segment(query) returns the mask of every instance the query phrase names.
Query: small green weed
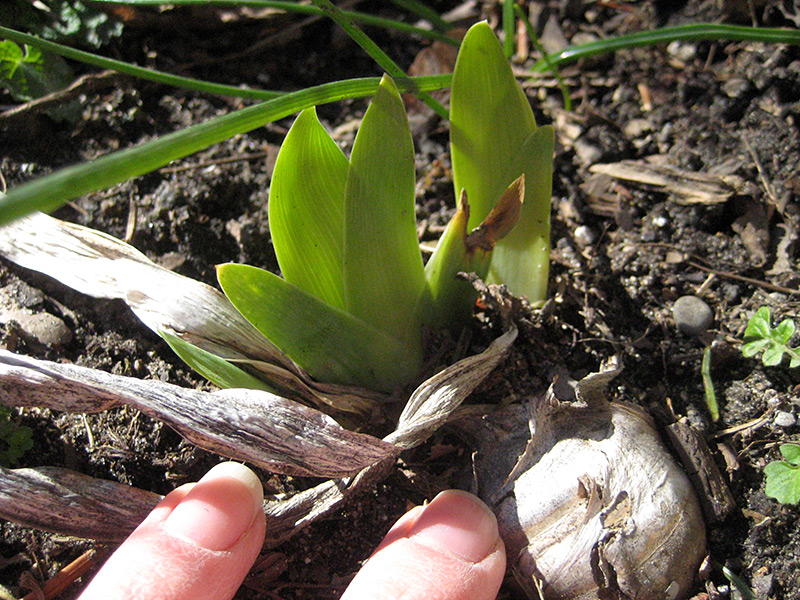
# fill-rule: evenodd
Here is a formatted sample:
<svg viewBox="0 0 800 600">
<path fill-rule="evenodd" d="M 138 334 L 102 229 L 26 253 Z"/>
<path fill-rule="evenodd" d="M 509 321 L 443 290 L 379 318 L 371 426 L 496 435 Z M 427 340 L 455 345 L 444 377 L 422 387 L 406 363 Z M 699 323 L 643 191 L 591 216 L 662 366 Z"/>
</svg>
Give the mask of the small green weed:
<svg viewBox="0 0 800 600">
<path fill-rule="evenodd" d="M 792 444 L 781 444 L 780 451 L 785 460 L 775 461 L 768 464 L 764 470 L 766 477 L 766 486 L 765 491 L 766 495 L 784 504 L 797 504 L 800 500 L 800 445 Z"/>
<path fill-rule="evenodd" d="M 7 88 L 14 98 L 21 101 L 28 101 L 65 87 L 71 83 L 74 77 L 70 68 L 62 58 L 55 55 L 43 53 L 37 48 L 29 46 L 21 47 L 11 40 L 0 41 L 0 86 Z"/>
<path fill-rule="evenodd" d="M 0 405 L 0 466 L 8 467 L 13 465 L 33 446 L 32 435 L 32 431 L 28 426 L 19 425 L 13 418 L 15 413 L 10 409 Z"/>
<path fill-rule="evenodd" d="M 795 368 L 800 366 L 800 351 L 796 348 L 789 346 L 790 341 L 796 330 L 795 322 L 787 318 L 775 327 L 771 327 L 771 317 L 769 308 L 763 305 L 750 319 L 744 333 L 744 342 L 741 349 L 743 355 L 749 358 L 755 356 L 763 350 L 761 358 L 762 362 L 765 366 L 778 366 L 782 361 L 785 354 L 789 357 L 789 368 Z"/>
<path fill-rule="evenodd" d="M 109 18 L 107 14 L 81 0 L 38 0 L 34 3 L 27 0 L 4 0 L 0 5 L 0 22 L 7 26 L 26 30 L 44 39 L 68 43 L 78 46 L 99 48 L 122 33 L 122 24 Z"/>
</svg>

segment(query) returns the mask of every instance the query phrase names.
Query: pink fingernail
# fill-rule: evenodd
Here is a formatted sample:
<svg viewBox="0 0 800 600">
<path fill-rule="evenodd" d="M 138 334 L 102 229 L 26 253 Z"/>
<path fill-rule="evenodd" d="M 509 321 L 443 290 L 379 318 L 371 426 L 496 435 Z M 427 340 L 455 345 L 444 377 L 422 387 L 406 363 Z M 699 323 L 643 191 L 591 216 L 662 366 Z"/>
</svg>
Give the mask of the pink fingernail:
<svg viewBox="0 0 800 600">
<path fill-rule="evenodd" d="M 438 494 L 431 503 L 426 506 L 410 530 L 409 537 L 434 548 L 444 550 L 472 563 L 481 562 L 496 548 L 499 536 L 496 518 L 490 509 L 475 496 L 458 490 L 449 490 Z"/>
<path fill-rule="evenodd" d="M 165 520 L 164 526 L 167 531 L 174 535 L 191 541 L 207 549 L 217 551 L 225 550 L 233 546 L 252 525 L 256 516 L 262 512 L 263 488 L 258 478 L 250 469 L 238 463 L 229 462 L 217 465 L 208 472 L 190 491 Z"/>
</svg>

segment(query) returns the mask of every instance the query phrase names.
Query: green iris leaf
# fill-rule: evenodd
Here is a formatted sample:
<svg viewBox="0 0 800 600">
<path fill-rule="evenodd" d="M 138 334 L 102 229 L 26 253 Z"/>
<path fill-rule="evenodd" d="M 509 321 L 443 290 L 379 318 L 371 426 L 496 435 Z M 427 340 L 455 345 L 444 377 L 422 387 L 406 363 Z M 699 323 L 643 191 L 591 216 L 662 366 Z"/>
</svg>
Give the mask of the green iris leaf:
<svg viewBox="0 0 800 600">
<path fill-rule="evenodd" d="M 269 223 L 275 251 L 284 278 L 324 302 L 340 309 L 344 309 L 343 265 L 344 195 L 348 171 L 348 160 L 318 120 L 314 108 L 309 108 L 300 114 L 288 133 L 277 158 L 271 182 L 269 202 Z"/>
<path fill-rule="evenodd" d="M 218 266 L 218 278 L 223 291 L 239 312 L 260 332 L 318 380 L 335 383 L 353 383 L 372 389 L 389 392 L 396 386 L 407 382 L 418 373 L 421 365 L 421 350 L 410 345 L 319 299 L 268 271 L 247 265 L 226 264 Z"/>
</svg>

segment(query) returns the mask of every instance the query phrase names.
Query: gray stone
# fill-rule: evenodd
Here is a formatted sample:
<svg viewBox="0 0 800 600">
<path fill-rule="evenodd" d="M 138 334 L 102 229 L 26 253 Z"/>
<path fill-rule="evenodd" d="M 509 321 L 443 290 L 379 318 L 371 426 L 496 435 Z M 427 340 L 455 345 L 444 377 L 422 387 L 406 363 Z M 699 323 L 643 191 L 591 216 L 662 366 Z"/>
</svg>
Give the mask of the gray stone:
<svg viewBox="0 0 800 600">
<path fill-rule="evenodd" d="M 47 312 L 35 313 L 29 310 L 16 308 L 0 311 L 0 322 L 16 322 L 24 334 L 44 345 L 50 347 L 58 347 L 68 344 L 72 339 L 73 334 L 69 327 L 59 318 Z"/>
<path fill-rule="evenodd" d="M 713 312 L 706 302 L 695 296 L 684 296 L 677 299 L 673 305 L 672 310 L 673 317 L 678 330 L 689 335 L 698 336 L 706 332 L 713 320 Z"/>
<path fill-rule="evenodd" d="M 789 412 L 785 411 L 776 411 L 773 420 L 774 425 L 785 428 L 794 426 L 796 424 L 797 420 L 796 416 Z"/>
</svg>

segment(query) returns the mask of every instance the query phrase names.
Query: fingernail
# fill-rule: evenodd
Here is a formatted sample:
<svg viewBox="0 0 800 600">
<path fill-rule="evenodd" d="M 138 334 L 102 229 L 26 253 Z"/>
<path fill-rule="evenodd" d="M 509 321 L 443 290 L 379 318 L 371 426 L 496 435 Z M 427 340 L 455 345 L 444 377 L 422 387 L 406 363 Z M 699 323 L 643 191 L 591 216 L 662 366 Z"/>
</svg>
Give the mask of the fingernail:
<svg viewBox="0 0 800 600">
<path fill-rule="evenodd" d="M 165 520 L 164 527 L 171 534 L 191 541 L 202 547 L 215 551 L 226 550 L 235 544 L 253 524 L 256 517 L 262 513 L 263 489 L 260 480 L 250 469 L 238 463 L 229 462 L 216 465 L 196 484 Z"/>
<path fill-rule="evenodd" d="M 449 490 L 439 494 L 424 509 L 410 530 L 408 537 L 435 549 L 446 551 L 472 563 L 482 562 L 496 547 L 499 536 L 496 518 L 490 509 L 474 495 L 456 490 Z"/>
</svg>

